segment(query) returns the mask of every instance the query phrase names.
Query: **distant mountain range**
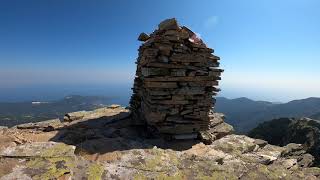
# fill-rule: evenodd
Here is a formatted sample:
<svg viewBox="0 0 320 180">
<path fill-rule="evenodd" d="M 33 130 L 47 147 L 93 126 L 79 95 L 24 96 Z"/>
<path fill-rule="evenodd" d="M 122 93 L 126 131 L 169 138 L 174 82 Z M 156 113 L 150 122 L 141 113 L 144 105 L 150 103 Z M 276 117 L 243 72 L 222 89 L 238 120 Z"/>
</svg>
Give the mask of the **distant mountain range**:
<svg viewBox="0 0 320 180">
<path fill-rule="evenodd" d="M 0 103 L 0 126 L 12 126 L 23 123 L 43 121 L 45 120 L 63 117 L 65 113 L 83 110 L 92 110 L 103 106 L 110 103 L 112 99 L 107 97 L 97 96 L 85 96 L 71 95 L 64 98 L 60 100 L 49 102 L 27 102 L 5 103 Z"/>
<path fill-rule="evenodd" d="M 217 103 L 216 101 L 215 111 L 223 113 L 226 115 L 226 121 L 235 127 L 236 132 L 241 133 L 245 133 L 254 128 L 259 124 L 263 122 L 278 118 L 287 117 L 294 117 L 298 118 L 305 117 L 311 117 L 314 119 L 320 119 L 320 98 L 315 98 L 313 97 L 305 99 L 291 101 L 287 103 L 275 103 L 264 101 L 256 101 L 246 98 L 229 99 L 222 97 L 217 97 Z"/>
<path fill-rule="evenodd" d="M 229 99 L 222 97 L 217 97 L 217 103 L 216 101 L 215 111 L 223 113 L 226 115 L 226 122 L 234 126 L 237 133 L 245 133 L 259 125 L 260 123 L 274 119 L 284 117 L 294 117 L 298 118 L 303 117 L 310 117 L 314 119 L 320 119 L 320 98 L 310 98 L 291 101 L 287 103 L 275 103 L 264 101 L 256 101 L 246 98 Z M 85 96 L 71 95 L 59 100 L 50 102 L 28 102 L 6 103 L 0 103 L 0 126 L 12 126 L 23 123 L 41 121 L 56 118 L 61 118 L 65 113 L 83 110 L 92 110 L 115 102 L 115 98 L 99 96 Z"/>
</svg>

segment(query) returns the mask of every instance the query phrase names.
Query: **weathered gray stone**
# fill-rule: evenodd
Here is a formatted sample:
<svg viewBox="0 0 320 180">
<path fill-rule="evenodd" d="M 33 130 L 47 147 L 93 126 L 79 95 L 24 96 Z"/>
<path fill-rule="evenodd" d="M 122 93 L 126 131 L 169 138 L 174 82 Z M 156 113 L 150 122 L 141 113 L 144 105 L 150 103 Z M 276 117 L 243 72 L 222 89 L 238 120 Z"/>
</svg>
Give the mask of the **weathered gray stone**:
<svg viewBox="0 0 320 180">
<path fill-rule="evenodd" d="M 165 117 L 165 114 L 163 113 L 148 111 L 146 112 L 144 113 L 146 113 L 145 116 L 149 121 L 151 124 L 156 123 L 158 123 L 164 121 Z"/>
<path fill-rule="evenodd" d="M 52 119 L 54 120 L 40 121 L 42 122 L 29 123 L 17 125 L 16 128 L 21 129 L 32 129 L 45 130 L 49 130 L 51 126 L 52 131 L 55 128 L 57 128 L 61 126 L 62 126 L 62 124 L 60 120 L 58 119 Z"/>
<path fill-rule="evenodd" d="M 145 82 L 145 87 L 148 87 L 153 88 L 151 87 L 158 88 L 176 88 L 178 87 L 176 82 Z"/>
<path fill-rule="evenodd" d="M 141 71 L 142 75 L 146 77 L 151 76 L 162 76 L 169 75 L 170 71 L 169 73 L 169 69 L 159 68 L 141 68 Z"/>
<path fill-rule="evenodd" d="M 157 45 L 156 43 L 156 46 L 158 46 L 159 51 L 161 55 L 166 56 L 170 56 L 171 51 L 173 50 L 171 45 L 169 44 L 159 44 Z"/>
<path fill-rule="evenodd" d="M 138 38 L 139 41 L 146 41 L 151 37 L 145 33 L 141 33 Z"/>
<path fill-rule="evenodd" d="M 182 134 L 174 135 L 174 139 L 178 139 L 176 140 L 183 139 L 196 139 L 198 135 L 196 134 L 198 133 L 191 133 L 189 134 Z"/>
<path fill-rule="evenodd" d="M 175 69 L 171 70 L 171 76 L 186 76 L 186 70 L 182 69 Z"/>
<path fill-rule="evenodd" d="M 179 28 L 179 26 L 175 18 L 170 18 L 172 19 L 167 19 L 161 22 L 158 27 L 160 31 L 161 30 L 178 30 Z"/>
<path fill-rule="evenodd" d="M 116 104 L 112 104 L 112 105 L 107 106 L 107 108 L 112 109 L 120 108 L 121 106 Z"/>
<path fill-rule="evenodd" d="M 64 121 L 71 122 L 71 121 L 80 120 L 88 113 L 85 111 L 77 111 L 79 112 L 74 112 L 66 114 L 64 117 Z"/>
<path fill-rule="evenodd" d="M 0 126 L 0 130 L 7 129 L 9 128 L 6 126 Z"/>
<path fill-rule="evenodd" d="M 231 134 L 235 131 L 234 130 L 232 126 L 228 124 L 223 122 L 224 123 L 221 123 L 215 126 L 210 128 L 209 132 L 214 135 L 218 138 L 220 138 L 227 135 Z"/>
<path fill-rule="evenodd" d="M 0 153 L 0 157 L 51 157 L 49 158 L 56 157 L 64 157 L 68 156 L 70 157 L 74 156 L 75 146 L 67 145 L 63 143 L 49 142 L 32 142 L 34 143 L 30 143 L 7 148 L 1 151 Z"/>
<path fill-rule="evenodd" d="M 100 108 L 93 111 L 81 111 L 69 113 L 65 114 L 64 121 L 72 124 L 76 124 L 80 122 L 81 121 L 85 121 L 89 119 L 107 118 L 104 120 L 106 121 L 100 121 L 95 124 L 95 126 L 100 126 L 97 124 L 102 124 L 109 123 L 113 121 L 119 120 L 127 118 L 131 115 L 129 111 L 129 110 L 122 108 L 118 105 L 114 104 L 104 108 Z M 90 124 L 84 123 L 80 124 L 83 126 L 90 126 Z M 117 113 L 120 111 L 122 113 Z"/>
</svg>

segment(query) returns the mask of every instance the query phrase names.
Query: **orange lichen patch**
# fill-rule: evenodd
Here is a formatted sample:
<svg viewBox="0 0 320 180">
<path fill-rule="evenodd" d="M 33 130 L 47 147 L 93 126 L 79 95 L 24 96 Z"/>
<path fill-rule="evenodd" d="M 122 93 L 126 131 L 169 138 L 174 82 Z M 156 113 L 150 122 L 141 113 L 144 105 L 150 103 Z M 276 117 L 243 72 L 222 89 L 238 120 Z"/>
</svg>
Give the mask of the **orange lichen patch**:
<svg viewBox="0 0 320 180">
<path fill-rule="evenodd" d="M 51 139 L 57 135 L 58 131 L 44 132 L 32 132 L 24 131 L 26 132 L 22 132 L 19 136 L 19 138 L 25 140 L 27 142 L 47 142 L 51 140 L 49 139 Z"/>
<path fill-rule="evenodd" d="M 17 166 L 15 165 L 18 165 L 19 161 L 18 159 L 6 158 L 0 158 L 0 177 L 1 177 L 12 172 L 13 168 Z"/>
<path fill-rule="evenodd" d="M 15 143 L 15 138 L 7 135 L 0 135 L 0 150 L 4 149 L 5 148 L 10 146 L 14 146 L 15 145 L 14 141 Z"/>
<path fill-rule="evenodd" d="M 92 154 L 88 153 L 83 150 L 79 150 L 78 149 L 77 154 L 83 157 L 84 159 L 92 161 L 110 162 L 118 161 L 121 160 L 121 153 L 118 151 L 111 152 L 103 154 L 97 154 L 99 153 Z"/>
<path fill-rule="evenodd" d="M 56 179 L 59 180 L 70 180 L 72 176 L 70 175 L 72 174 L 65 174 Z"/>
<path fill-rule="evenodd" d="M 112 162 L 121 160 L 121 156 L 122 156 L 120 152 L 116 151 L 114 152 L 112 152 L 99 155 L 98 156 L 97 160 L 99 161 L 103 161 Z"/>
</svg>

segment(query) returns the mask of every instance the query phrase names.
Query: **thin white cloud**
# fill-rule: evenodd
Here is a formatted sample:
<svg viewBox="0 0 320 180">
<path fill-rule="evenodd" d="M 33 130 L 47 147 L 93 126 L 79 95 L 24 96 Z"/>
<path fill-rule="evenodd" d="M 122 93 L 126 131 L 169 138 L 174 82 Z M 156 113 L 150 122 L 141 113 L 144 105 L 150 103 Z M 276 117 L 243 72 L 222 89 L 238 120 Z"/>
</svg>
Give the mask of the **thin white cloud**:
<svg viewBox="0 0 320 180">
<path fill-rule="evenodd" d="M 308 74 L 281 73 L 273 72 L 265 73 L 241 72 L 225 72 L 222 77 L 221 88 L 229 91 L 233 90 L 243 94 L 240 96 L 246 96 L 252 98 L 251 96 L 260 96 L 259 100 L 265 100 L 269 97 L 273 97 L 281 101 L 286 101 L 296 99 L 300 99 L 310 97 L 320 97 L 320 84 L 315 83 L 313 78 L 311 80 Z"/>
<path fill-rule="evenodd" d="M 218 24 L 219 20 L 218 16 L 212 16 L 208 18 L 204 21 L 204 27 L 210 29 L 208 28 L 213 28 L 214 27 Z"/>
</svg>

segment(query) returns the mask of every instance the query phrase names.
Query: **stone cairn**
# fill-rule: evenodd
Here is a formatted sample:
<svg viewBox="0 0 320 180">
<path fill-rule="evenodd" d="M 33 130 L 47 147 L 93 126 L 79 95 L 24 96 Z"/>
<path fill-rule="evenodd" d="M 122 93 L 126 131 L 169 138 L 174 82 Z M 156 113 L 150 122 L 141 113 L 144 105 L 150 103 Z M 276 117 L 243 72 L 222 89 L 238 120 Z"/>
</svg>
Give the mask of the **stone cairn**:
<svg viewBox="0 0 320 180">
<path fill-rule="evenodd" d="M 137 65 L 136 76 L 134 81 L 133 94 L 130 101 L 130 109 L 135 122 L 143 122 L 154 129 L 161 134 L 167 134 L 178 139 L 192 139 L 197 137 L 200 132 L 209 130 L 210 126 L 210 121 L 214 115 L 213 108 L 215 101 L 213 97 L 219 90 L 217 87 L 222 70 L 217 68 L 219 65 L 218 61 L 220 58 L 212 54 L 214 50 L 207 47 L 199 37 L 186 27 L 180 27 L 175 18 L 165 20 L 158 25 L 158 29 L 151 34 L 141 33 L 138 40 L 145 42 L 139 47 L 139 56 L 136 63 Z"/>
</svg>

